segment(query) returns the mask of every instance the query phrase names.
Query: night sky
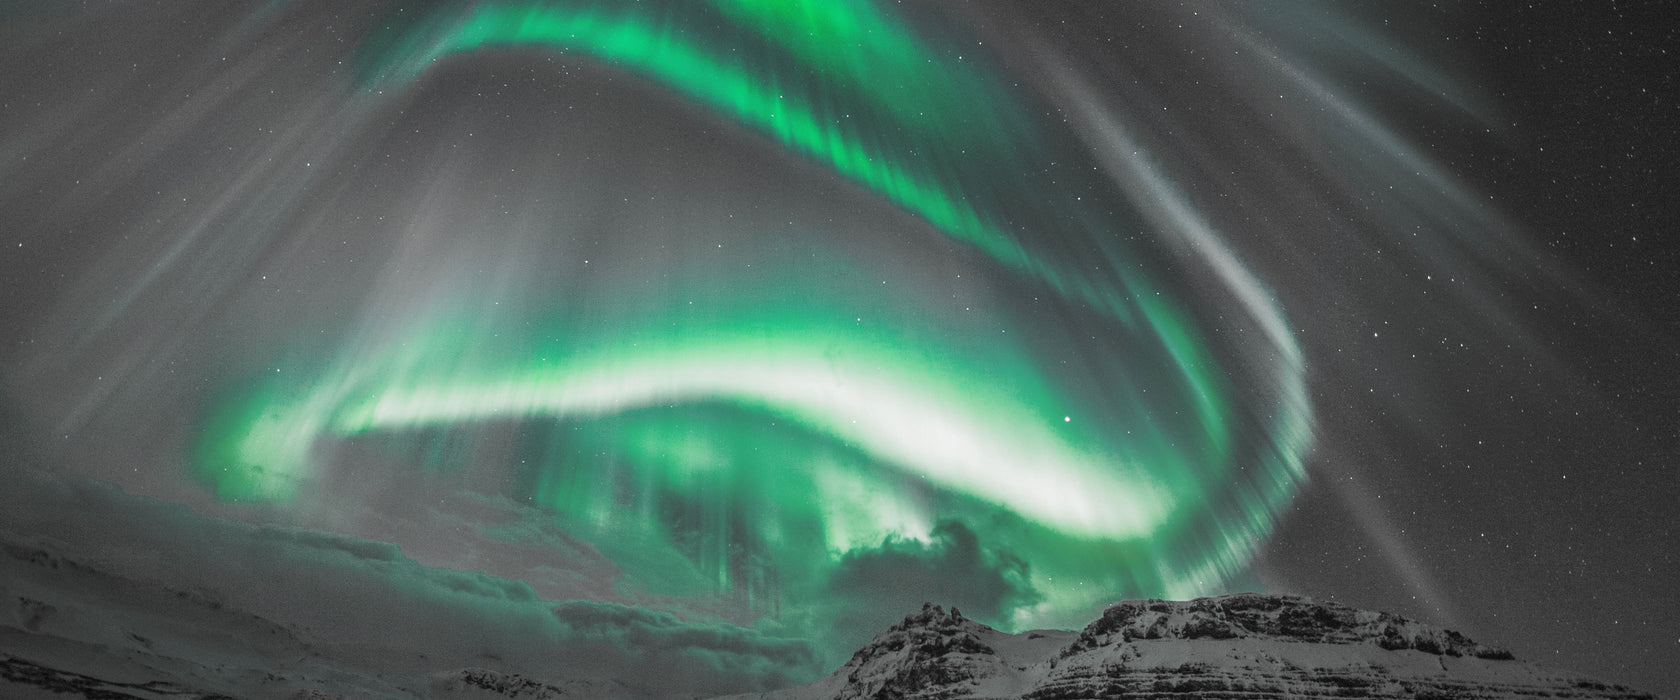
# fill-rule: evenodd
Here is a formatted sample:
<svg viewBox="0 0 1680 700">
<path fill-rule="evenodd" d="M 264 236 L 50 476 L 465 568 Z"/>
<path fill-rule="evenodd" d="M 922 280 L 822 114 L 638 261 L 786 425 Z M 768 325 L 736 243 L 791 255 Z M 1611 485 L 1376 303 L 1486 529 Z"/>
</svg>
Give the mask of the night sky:
<svg viewBox="0 0 1680 700">
<path fill-rule="evenodd" d="M 762 2 L 281 2 L 13 3 L 0 10 L 0 426 L 6 445 L 3 533 L 244 608 L 346 649 L 409 649 L 444 667 L 489 661 L 520 673 L 629 675 L 651 662 L 669 670 L 649 691 L 740 692 L 827 674 L 877 631 L 930 600 L 1006 630 L 1082 626 L 1113 600 L 1271 590 L 1397 612 L 1511 648 L 1518 657 L 1669 695 L 1680 695 L 1680 557 L 1672 543 L 1680 501 L 1680 279 L 1677 31 L 1658 2 L 1512 8 L 1508 3 L 1072 3 L 853 5 Z"/>
</svg>

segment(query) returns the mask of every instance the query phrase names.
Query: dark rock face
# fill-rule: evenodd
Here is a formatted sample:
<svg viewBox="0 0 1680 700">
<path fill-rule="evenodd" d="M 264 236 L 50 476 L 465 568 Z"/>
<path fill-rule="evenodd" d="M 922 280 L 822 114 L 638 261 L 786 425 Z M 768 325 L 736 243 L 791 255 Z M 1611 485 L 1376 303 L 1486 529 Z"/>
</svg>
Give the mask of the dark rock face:
<svg viewBox="0 0 1680 700">
<path fill-rule="evenodd" d="M 567 696 L 566 691 L 560 687 L 514 674 L 506 674 L 480 668 L 461 669 L 449 680 L 464 688 L 474 688 L 502 697 L 513 699 L 545 700 Z M 444 684 L 436 684 L 434 691 L 449 687 Z"/>
<path fill-rule="evenodd" d="M 1151 699 L 1218 698 L 1234 700 L 1265 700 L 1281 698 L 1386 698 L 1415 700 L 1553 698 L 1655 700 L 1654 696 L 1625 688 L 1584 680 L 1556 683 L 1488 682 L 1443 677 L 1429 680 L 1397 677 L 1374 668 L 1344 670 L 1298 669 L 1270 672 L 1253 669 L 1233 669 L 1201 664 L 1189 664 L 1177 668 L 1140 670 L 1111 667 L 1096 669 L 1087 666 L 1071 667 L 1067 672 L 1055 674 L 1021 697 L 1030 700 L 1068 700 L 1094 698 L 1138 698 Z"/>
</svg>

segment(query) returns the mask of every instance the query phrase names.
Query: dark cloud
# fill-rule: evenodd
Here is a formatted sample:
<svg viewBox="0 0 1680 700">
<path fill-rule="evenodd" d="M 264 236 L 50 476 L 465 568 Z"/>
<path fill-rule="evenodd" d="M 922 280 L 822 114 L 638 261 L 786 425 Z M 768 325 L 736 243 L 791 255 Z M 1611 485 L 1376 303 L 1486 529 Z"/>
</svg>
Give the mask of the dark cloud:
<svg viewBox="0 0 1680 700">
<path fill-rule="evenodd" d="M 813 668 L 815 656 L 806 641 L 774 637 L 749 628 L 726 624 L 704 624 L 685 621 L 672 614 L 639 607 L 589 601 L 571 601 L 555 606 L 553 615 L 578 637 L 607 645 L 664 667 L 672 663 L 692 663 L 697 659 L 712 665 L 717 671 L 763 677 L 795 673 Z M 673 654 L 692 658 L 672 658 Z"/>
<path fill-rule="evenodd" d="M 974 530 L 958 520 L 939 521 L 927 542 L 889 536 L 877 548 L 852 550 L 840 558 L 828 584 L 843 610 L 835 617 L 837 635 L 854 648 L 904 615 L 917 611 L 924 602 L 936 602 L 960 608 L 970 618 L 994 624 L 1005 623 L 1013 609 L 1037 603 L 1042 597 L 1030 584 L 1030 569 L 1025 559 L 1004 548 L 983 544 Z"/>
</svg>

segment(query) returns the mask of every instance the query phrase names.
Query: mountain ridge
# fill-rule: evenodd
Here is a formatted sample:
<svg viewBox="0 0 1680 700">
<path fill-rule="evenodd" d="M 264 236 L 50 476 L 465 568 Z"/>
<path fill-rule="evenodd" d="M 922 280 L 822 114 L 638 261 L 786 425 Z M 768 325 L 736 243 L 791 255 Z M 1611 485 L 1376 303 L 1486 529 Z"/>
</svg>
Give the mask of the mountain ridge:
<svg viewBox="0 0 1680 700">
<path fill-rule="evenodd" d="M 1508 651 L 1406 618 L 1293 596 L 1246 593 L 1183 601 L 1139 600 L 1117 602 L 1081 630 L 1033 630 L 1011 635 L 931 603 L 895 623 L 860 648 L 835 673 L 804 686 L 730 697 L 793 700 L 809 698 L 887 699 L 1026 698 L 1041 700 L 1106 697 L 1339 698 L 1578 698 L 1649 699 L 1652 695 L 1515 660 Z M 304 624 L 250 607 L 225 591 L 152 578 L 101 560 L 80 558 L 59 542 L 0 530 L 0 694 L 9 697 L 103 697 L 448 698 L 484 700 L 526 698 L 704 698 L 708 692 L 679 683 L 652 687 L 648 678 L 610 674 L 575 663 L 509 664 L 490 652 L 476 656 L 440 655 L 426 644 L 392 649 L 344 645 Z"/>
<path fill-rule="evenodd" d="M 1185 601 L 1129 600 L 1114 604 L 1079 632 L 1042 630 L 1009 635 L 930 603 L 875 637 L 835 673 L 806 686 L 730 697 L 787 700 L 818 698 L 855 700 L 984 698 L 1046 700 L 1107 697 L 1148 698 L 1216 697 L 1238 699 L 1335 697 L 1346 698 L 1583 698 L 1650 699 L 1656 696 L 1516 660 L 1505 648 L 1475 642 L 1464 635 L 1395 615 L 1289 595 L 1240 593 Z"/>
</svg>

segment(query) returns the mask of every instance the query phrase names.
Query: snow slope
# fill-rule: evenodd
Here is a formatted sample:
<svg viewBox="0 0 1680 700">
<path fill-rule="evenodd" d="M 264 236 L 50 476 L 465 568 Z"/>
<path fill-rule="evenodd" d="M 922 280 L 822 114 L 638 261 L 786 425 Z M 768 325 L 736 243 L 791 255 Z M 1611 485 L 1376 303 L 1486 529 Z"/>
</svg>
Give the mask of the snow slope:
<svg viewBox="0 0 1680 700">
<path fill-rule="evenodd" d="M 529 699 L 630 697 L 633 693 L 608 679 L 539 680 L 483 668 L 430 668 L 425 661 L 425 650 L 350 649 L 323 642 L 308 630 L 278 623 L 226 604 L 214 593 L 173 587 L 157 582 L 117 574 L 99 565 L 64 556 L 58 543 L 0 532 L 0 697 L 7 698 L 350 698 Z"/>
</svg>

